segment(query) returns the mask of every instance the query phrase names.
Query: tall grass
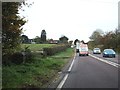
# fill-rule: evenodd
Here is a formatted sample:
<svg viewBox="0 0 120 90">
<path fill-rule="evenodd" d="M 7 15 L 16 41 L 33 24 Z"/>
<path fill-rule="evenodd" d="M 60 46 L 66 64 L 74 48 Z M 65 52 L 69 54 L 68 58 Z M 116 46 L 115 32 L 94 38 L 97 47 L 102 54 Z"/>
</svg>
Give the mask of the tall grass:
<svg viewBox="0 0 120 90">
<path fill-rule="evenodd" d="M 54 79 L 54 78 L 57 74 L 70 59 L 72 57 L 73 57 L 74 52 L 73 49 L 70 48 L 66 50 L 66 51 L 55 54 L 55 55 L 43 58 L 38 58 L 40 57 L 37 53 L 34 59 L 34 62 L 30 63 L 23 64 L 19 65 L 3 66 L 3 70 L 2 75 L 3 75 L 2 82 L 3 88 L 39 88 L 46 87 L 46 86 L 50 81 Z"/>
</svg>

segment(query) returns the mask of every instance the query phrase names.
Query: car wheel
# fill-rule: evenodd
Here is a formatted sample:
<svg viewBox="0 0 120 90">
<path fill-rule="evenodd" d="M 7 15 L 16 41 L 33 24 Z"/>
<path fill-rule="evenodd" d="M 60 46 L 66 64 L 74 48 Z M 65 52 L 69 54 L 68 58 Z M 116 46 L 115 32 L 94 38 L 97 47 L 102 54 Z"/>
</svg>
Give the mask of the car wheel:
<svg viewBox="0 0 120 90">
<path fill-rule="evenodd" d="M 114 59 L 116 57 L 114 54 Z"/>
</svg>

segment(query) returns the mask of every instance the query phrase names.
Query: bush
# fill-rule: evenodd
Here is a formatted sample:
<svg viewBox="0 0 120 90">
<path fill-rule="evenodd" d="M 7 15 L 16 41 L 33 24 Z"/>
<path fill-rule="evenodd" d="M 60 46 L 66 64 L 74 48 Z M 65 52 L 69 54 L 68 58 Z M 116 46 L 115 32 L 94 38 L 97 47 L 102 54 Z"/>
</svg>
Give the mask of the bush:
<svg viewBox="0 0 120 90">
<path fill-rule="evenodd" d="M 63 45 L 60 45 L 52 47 L 47 48 L 43 48 L 44 55 L 46 55 L 50 56 L 62 51 L 66 50 L 70 45 L 68 44 L 64 45 L 66 44 L 61 44 Z"/>
<path fill-rule="evenodd" d="M 4 54 L 6 55 L 2 55 L 2 65 L 9 65 L 7 66 L 11 65 L 11 60 L 10 59 L 11 55 L 9 54 Z"/>
<path fill-rule="evenodd" d="M 24 48 L 24 51 L 23 49 L 21 53 L 23 54 L 23 63 L 30 62 L 28 63 L 32 62 L 33 58 L 33 53 L 32 55 L 30 48 L 29 50 L 29 46 L 28 46 Z"/>
<path fill-rule="evenodd" d="M 30 49 L 27 48 L 29 47 L 25 47 L 25 49 L 20 52 L 16 52 L 12 54 L 7 54 L 3 56 L 3 63 L 2 61 L 3 65 L 11 65 L 12 63 L 17 64 L 28 63 L 32 62 L 33 58 L 33 56 L 30 50 Z"/>
<path fill-rule="evenodd" d="M 11 57 L 13 63 L 18 64 L 24 63 L 28 63 L 32 62 L 33 58 L 33 56 L 30 50 L 30 48 L 29 50 L 27 46 L 24 51 L 21 52 L 17 52 L 12 55 L 12 59 Z"/>
<path fill-rule="evenodd" d="M 20 64 L 23 63 L 24 59 L 23 54 L 21 52 L 17 52 L 13 54 L 12 54 L 10 59 L 12 63 L 16 64 Z"/>
</svg>

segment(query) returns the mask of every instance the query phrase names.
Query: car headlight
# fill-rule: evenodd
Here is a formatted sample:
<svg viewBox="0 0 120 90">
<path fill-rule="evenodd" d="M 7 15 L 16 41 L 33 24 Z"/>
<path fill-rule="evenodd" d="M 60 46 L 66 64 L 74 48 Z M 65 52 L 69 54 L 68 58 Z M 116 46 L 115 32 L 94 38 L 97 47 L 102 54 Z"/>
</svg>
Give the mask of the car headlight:
<svg viewBox="0 0 120 90">
<path fill-rule="evenodd" d="M 104 54 L 107 54 L 105 51 Z"/>
<path fill-rule="evenodd" d="M 112 53 L 115 54 L 115 52 Z"/>
</svg>

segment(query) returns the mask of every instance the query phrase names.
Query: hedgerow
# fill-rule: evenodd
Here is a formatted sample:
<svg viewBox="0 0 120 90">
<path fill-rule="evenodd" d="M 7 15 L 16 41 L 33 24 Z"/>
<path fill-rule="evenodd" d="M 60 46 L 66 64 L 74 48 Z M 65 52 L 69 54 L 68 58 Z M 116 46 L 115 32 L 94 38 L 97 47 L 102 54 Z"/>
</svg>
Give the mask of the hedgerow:
<svg viewBox="0 0 120 90">
<path fill-rule="evenodd" d="M 66 50 L 69 46 L 70 48 L 70 45 L 68 44 L 61 44 L 53 47 L 43 48 L 43 50 L 44 54 L 42 55 L 46 56 L 50 56 L 62 51 Z"/>
</svg>

